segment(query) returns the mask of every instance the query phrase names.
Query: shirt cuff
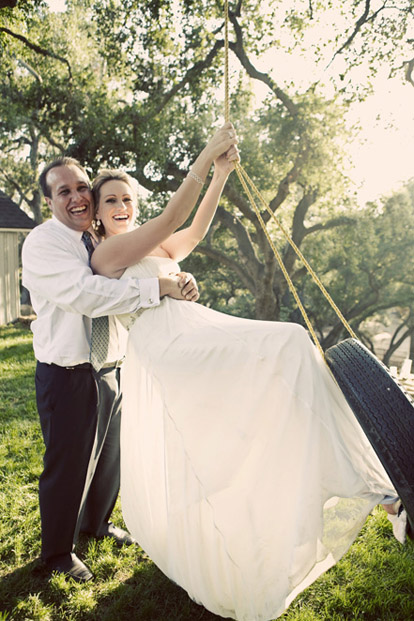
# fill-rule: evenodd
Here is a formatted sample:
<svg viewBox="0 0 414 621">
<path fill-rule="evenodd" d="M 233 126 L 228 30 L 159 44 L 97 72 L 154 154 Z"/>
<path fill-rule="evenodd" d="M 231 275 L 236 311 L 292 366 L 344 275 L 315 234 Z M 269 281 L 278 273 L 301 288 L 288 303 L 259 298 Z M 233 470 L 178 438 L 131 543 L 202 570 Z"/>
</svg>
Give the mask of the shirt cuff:
<svg viewBox="0 0 414 621">
<path fill-rule="evenodd" d="M 157 306 L 160 304 L 159 282 L 158 278 L 149 278 L 147 279 L 139 279 L 140 297 L 140 308 L 149 308 Z"/>
</svg>

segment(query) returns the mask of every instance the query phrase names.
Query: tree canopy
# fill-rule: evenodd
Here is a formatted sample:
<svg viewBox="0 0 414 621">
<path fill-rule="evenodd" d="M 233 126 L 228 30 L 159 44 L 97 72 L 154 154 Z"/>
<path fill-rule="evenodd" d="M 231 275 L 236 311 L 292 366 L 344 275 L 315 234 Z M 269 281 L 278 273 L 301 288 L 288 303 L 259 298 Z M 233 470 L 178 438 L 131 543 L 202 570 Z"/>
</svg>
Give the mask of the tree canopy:
<svg viewBox="0 0 414 621">
<path fill-rule="evenodd" d="M 122 167 L 136 177 L 146 193 L 142 203 L 142 218 L 157 212 L 183 179 L 190 164 L 223 114 L 223 57 L 224 35 L 223 3 L 216 0 L 151 0 L 144 2 L 136 0 L 67 0 L 66 12 L 52 13 L 44 1 L 20 0 L 0 7 L 0 178 L 5 190 L 30 209 L 38 223 L 46 214 L 35 180 L 45 162 L 63 152 L 79 159 L 94 175 L 101 166 Z M 358 299 L 367 298 L 370 281 L 360 282 L 361 291 L 349 287 L 353 263 L 343 249 L 343 239 L 356 243 L 351 232 L 362 226 L 377 249 L 381 234 L 374 226 L 386 220 L 358 207 L 347 173 L 346 145 L 354 136 L 344 119 L 350 103 L 364 98 L 370 91 L 377 68 L 387 66 L 389 74 L 411 82 L 413 7 L 412 0 L 335 2 L 238 0 L 229 3 L 231 68 L 231 117 L 238 128 L 243 165 L 300 248 L 305 248 L 332 286 L 336 301 L 357 327 L 369 310 L 358 306 Z M 205 283 L 206 303 L 257 318 L 300 320 L 287 295 L 285 283 L 252 208 L 236 179 L 230 178 L 214 224 L 205 241 L 187 263 Z M 286 245 L 268 214 L 262 216 L 281 249 L 288 272 L 311 303 L 319 331 L 333 340 L 339 329 L 304 285 L 303 271 L 290 247 Z M 295 81 L 283 67 L 287 55 L 315 71 Z M 262 66 L 273 55 L 277 62 L 271 69 Z M 384 268 L 383 280 L 396 278 Z M 331 276 L 341 266 L 337 280 Z M 376 312 L 374 302 L 368 312 Z"/>
</svg>

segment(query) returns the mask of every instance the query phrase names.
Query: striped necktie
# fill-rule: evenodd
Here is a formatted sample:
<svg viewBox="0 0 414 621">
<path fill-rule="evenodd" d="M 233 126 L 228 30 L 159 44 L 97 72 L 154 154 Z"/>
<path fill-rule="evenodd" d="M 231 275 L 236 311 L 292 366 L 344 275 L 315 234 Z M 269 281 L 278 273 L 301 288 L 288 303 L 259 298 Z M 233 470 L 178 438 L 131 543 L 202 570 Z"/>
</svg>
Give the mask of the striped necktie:
<svg viewBox="0 0 414 621">
<path fill-rule="evenodd" d="M 90 348 L 90 361 L 93 367 L 96 371 L 100 370 L 106 361 L 108 352 L 109 338 L 109 323 L 108 316 L 100 316 L 92 319 L 91 345 Z M 87 250 L 90 264 L 91 257 L 94 249 L 90 233 L 86 231 L 82 235 L 82 240 Z"/>
</svg>

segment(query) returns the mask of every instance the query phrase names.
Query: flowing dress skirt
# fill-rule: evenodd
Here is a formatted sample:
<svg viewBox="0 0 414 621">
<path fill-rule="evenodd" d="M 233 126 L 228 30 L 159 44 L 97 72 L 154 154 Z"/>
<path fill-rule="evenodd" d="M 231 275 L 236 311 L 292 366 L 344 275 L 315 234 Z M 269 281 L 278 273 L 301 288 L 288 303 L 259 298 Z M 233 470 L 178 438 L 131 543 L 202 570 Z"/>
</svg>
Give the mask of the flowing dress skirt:
<svg viewBox="0 0 414 621">
<path fill-rule="evenodd" d="M 121 441 L 121 503 L 126 526 L 158 567 L 196 601 L 215 614 L 244 621 L 267 621 L 280 615 L 299 592 L 334 564 L 351 545 L 372 508 L 387 494 L 395 494 L 390 481 L 323 360 L 303 328 L 295 324 L 247 320 L 222 314 L 197 304 L 164 298 L 159 307 L 142 311 L 130 329 L 128 351 L 123 374 L 123 407 Z M 148 257 L 127 271 L 123 278 L 131 276 L 143 278 L 179 270 L 170 259 Z"/>
</svg>

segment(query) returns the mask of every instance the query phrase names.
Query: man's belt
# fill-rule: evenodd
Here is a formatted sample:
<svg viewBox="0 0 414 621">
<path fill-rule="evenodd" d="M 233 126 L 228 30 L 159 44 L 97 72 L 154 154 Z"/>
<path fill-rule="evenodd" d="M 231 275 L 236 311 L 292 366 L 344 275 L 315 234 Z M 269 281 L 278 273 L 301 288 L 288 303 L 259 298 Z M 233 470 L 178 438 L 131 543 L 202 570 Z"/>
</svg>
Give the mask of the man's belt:
<svg viewBox="0 0 414 621">
<path fill-rule="evenodd" d="M 124 361 L 124 357 L 120 359 L 112 362 L 106 362 L 102 367 L 102 369 L 115 369 L 120 367 Z M 84 369 L 86 370 L 90 370 L 93 368 L 91 364 L 92 363 L 87 362 L 76 365 L 62 367 L 71 370 L 80 370 Z"/>
</svg>

